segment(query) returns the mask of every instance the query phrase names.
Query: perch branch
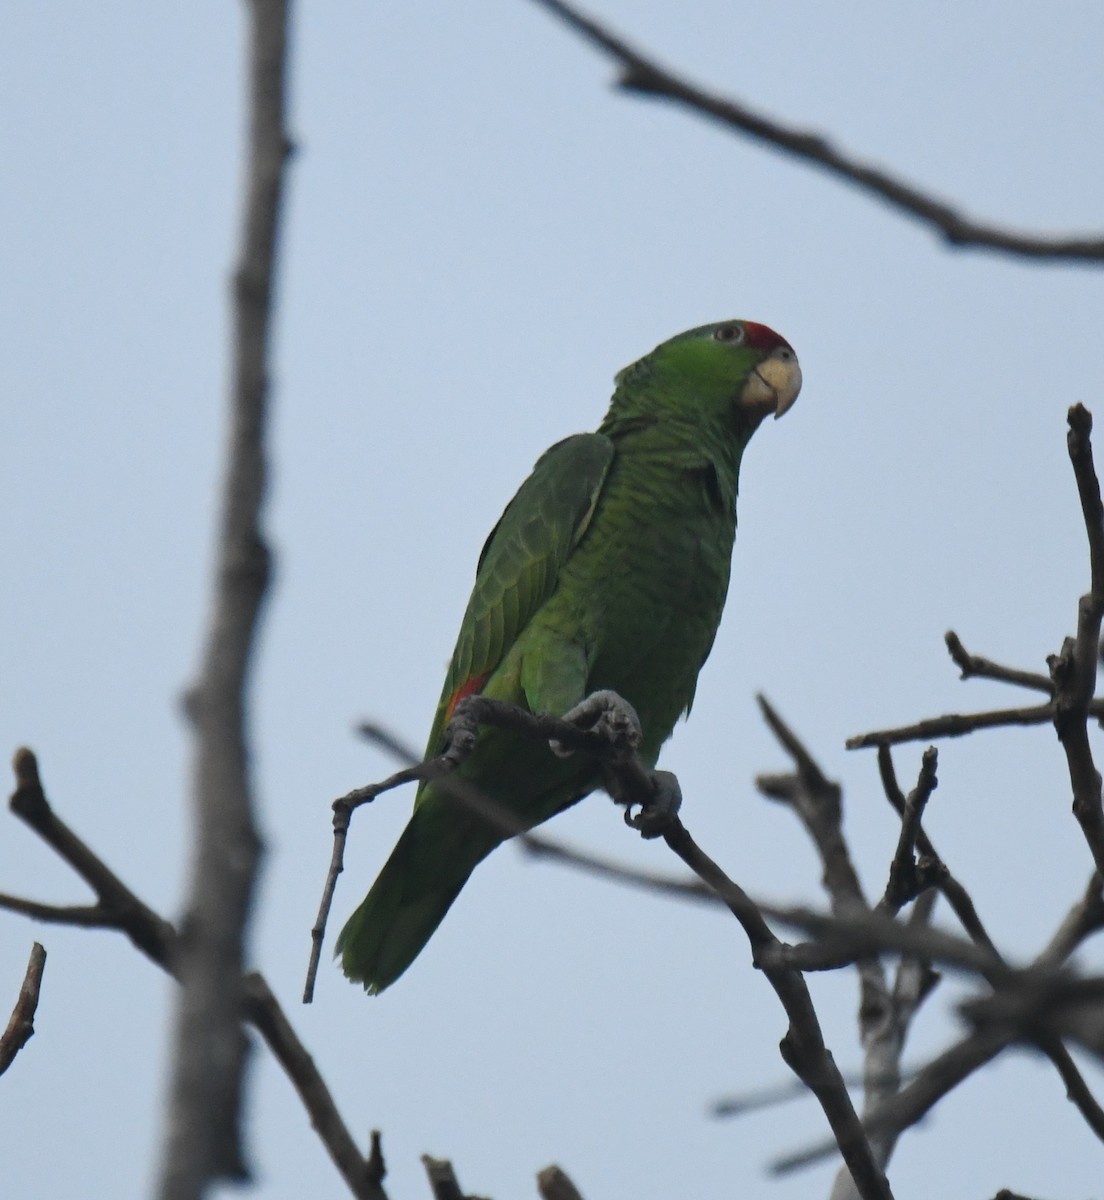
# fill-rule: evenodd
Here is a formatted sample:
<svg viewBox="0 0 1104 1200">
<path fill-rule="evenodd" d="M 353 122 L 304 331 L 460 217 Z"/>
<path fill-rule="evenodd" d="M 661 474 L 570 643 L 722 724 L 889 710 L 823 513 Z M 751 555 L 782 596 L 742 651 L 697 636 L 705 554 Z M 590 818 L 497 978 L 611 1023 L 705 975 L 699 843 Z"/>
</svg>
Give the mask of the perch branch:
<svg viewBox="0 0 1104 1200">
<path fill-rule="evenodd" d="M 764 971 L 789 1017 L 789 1030 L 779 1045 L 785 1062 L 816 1096 L 826 1116 L 862 1200 L 889 1200 L 892 1194 L 884 1174 L 873 1155 L 838 1068 L 828 1050 L 803 976 L 784 959 L 781 946 L 754 903 L 695 843 L 676 815 L 669 819 L 661 834 L 668 845 L 738 918 L 750 942 L 755 964 Z M 602 717 L 601 692 L 578 707 L 598 719 L 589 728 L 476 695 L 462 701 L 449 725 L 448 742 L 454 764 L 474 746 L 478 726 L 489 723 L 537 740 L 555 740 L 579 752 L 590 753 L 600 760 L 607 788 L 626 809 L 626 820 L 640 828 L 639 819 L 628 816 L 635 805 L 646 811 L 660 784 L 656 774 L 646 769 L 635 753 L 635 741 Z M 511 832 L 500 824 L 501 810 L 478 812 L 506 833 Z M 444 774 L 434 777 L 449 785 L 461 782 Z M 465 804 L 486 798 L 459 794 Z"/>
<path fill-rule="evenodd" d="M 377 724 L 363 722 L 357 731 L 409 765 L 381 782 L 352 790 L 333 803 L 334 842 L 318 913 L 311 931 L 311 949 L 302 1002 L 312 1002 L 336 881 L 342 871 L 351 815 L 359 807 L 405 783 L 432 778 L 440 790 L 532 856 L 572 866 L 594 876 L 714 906 L 719 901 L 712 891 L 698 882 L 640 871 L 566 846 L 550 838 L 530 833 L 529 826 L 470 782 L 449 774 L 462 763 L 474 745 L 474 731 L 479 724 L 495 725 L 536 740 L 554 739 L 579 751 L 600 754 L 608 744 L 602 735 L 546 714 L 532 714 L 515 706 L 476 695 L 461 701 L 449 725 L 449 743 L 441 755 L 419 762 L 411 749 Z M 638 774 L 630 762 L 618 767 L 628 787 L 647 790 L 646 772 Z"/>
</svg>

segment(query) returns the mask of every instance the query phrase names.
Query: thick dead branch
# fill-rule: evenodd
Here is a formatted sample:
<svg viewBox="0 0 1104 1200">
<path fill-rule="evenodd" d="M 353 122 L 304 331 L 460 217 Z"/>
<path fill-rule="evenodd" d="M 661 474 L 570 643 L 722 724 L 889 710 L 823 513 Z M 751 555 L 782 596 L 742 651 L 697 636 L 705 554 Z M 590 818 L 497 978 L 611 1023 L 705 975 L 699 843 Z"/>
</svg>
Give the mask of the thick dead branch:
<svg viewBox="0 0 1104 1200">
<path fill-rule="evenodd" d="M 619 64 L 618 87 L 630 93 L 667 100 L 830 173 L 933 229 L 950 247 L 983 249 L 1039 260 L 1060 260 L 1089 263 L 1104 261 L 1104 238 L 1097 236 L 1048 236 L 1010 230 L 971 219 L 949 204 L 886 171 L 843 152 L 817 132 L 788 126 L 735 100 L 706 90 L 671 72 L 565 0 L 535 0 L 539 4 Z"/>
<path fill-rule="evenodd" d="M 248 7 L 248 134 L 245 199 L 240 255 L 233 282 L 234 323 L 229 445 L 222 498 L 214 592 L 200 676 L 186 703 L 196 734 L 193 773 L 194 847 L 176 972 L 181 982 L 174 1023 L 171 1074 L 158 1191 L 161 1200 L 200 1200 L 212 1180 L 247 1178 L 240 1126 L 243 1058 L 240 1027 L 244 950 L 261 844 L 254 820 L 245 713 L 245 689 L 270 568 L 270 555 L 259 524 L 266 483 L 265 435 L 277 234 L 289 140 L 284 126 L 289 0 L 250 0 Z"/>
<path fill-rule="evenodd" d="M 14 1007 L 6 1027 L 0 1037 L 0 1075 L 7 1071 L 17 1055 L 34 1034 L 34 1019 L 38 1004 L 47 951 L 37 941 L 32 948 L 22 984 Z"/>
</svg>

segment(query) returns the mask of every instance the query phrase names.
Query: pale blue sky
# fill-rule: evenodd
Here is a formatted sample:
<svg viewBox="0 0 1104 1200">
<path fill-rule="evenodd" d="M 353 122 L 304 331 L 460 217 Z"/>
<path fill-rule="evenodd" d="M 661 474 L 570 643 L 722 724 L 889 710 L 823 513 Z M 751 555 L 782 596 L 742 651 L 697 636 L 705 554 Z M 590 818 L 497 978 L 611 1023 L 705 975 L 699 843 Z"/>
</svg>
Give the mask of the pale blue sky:
<svg viewBox="0 0 1104 1200">
<path fill-rule="evenodd" d="M 252 705 L 262 824 L 269 843 L 253 949 L 356 1131 L 382 1128 L 393 1200 L 427 1194 L 419 1154 L 453 1158 L 465 1189 L 503 1199 L 534 1194 L 533 1172 L 557 1160 L 590 1199 L 826 1196 L 834 1165 L 778 1182 L 762 1178 L 764 1161 L 824 1135 L 814 1102 L 726 1124 L 704 1115 L 716 1095 L 785 1078 L 776 1048 L 785 1020 L 733 921 L 585 880 L 502 849 L 479 869 L 422 960 L 383 998 L 367 999 L 325 964 L 313 1008 L 296 1005 L 329 847 L 328 801 L 392 768 L 349 733 L 357 717 L 382 717 L 411 742 L 424 739 L 483 537 L 541 449 L 601 419 L 614 372 L 681 328 L 733 316 L 765 321 L 789 338 L 802 360 L 806 389 L 787 419 L 763 429 L 745 459 L 732 595 L 691 716 L 664 756 L 682 780 L 690 831 L 754 895 L 819 902 L 818 866 L 791 816 L 756 798 L 754 773 L 784 765 L 753 704 L 763 689 L 846 789 L 848 831 L 868 890 L 879 892 L 896 835 L 871 756 L 845 753 L 846 735 L 943 711 L 1018 702 L 1005 688 L 958 681 L 941 639 L 954 626 L 971 649 L 1037 669 L 1072 629 L 1088 563 L 1065 442 L 1065 408 L 1080 399 L 1104 416 L 1104 272 L 945 251 L 928 232 L 842 185 L 672 109 L 611 93 L 608 64 L 527 0 L 410 3 L 297 5 L 292 126 L 299 145 L 286 206 L 274 377 L 273 486 L 266 522 L 278 556 Z M 177 915 L 186 855 L 188 742 L 176 701 L 197 663 L 223 427 L 227 277 L 238 221 L 241 85 L 239 6 L 203 2 L 173 10 L 125 2 L 9 10 L 0 49 L 0 264 L 5 352 L 0 360 L 0 548 L 0 747 L 34 746 L 55 806 L 154 908 Z M 1094 3 L 903 6 L 595 1 L 591 11 L 695 78 L 832 137 L 979 214 L 1010 225 L 1081 232 L 1104 228 L 1104 9 Z M 5 1196 L 146 1195 L 156 1166 L 171 985 L 119 936 L 45 929 L 0 916 L 0 1007 L 14 998 L 33 936 L 50 951 L 36 1036 L 0 1086 Z M 1044 729 L 945 743 L 927 827 L 1011 957 L 1034 954 L 1085 883 L 1091 862 L 1070 812 L 1065 764 L 1052 731 Z M 1001 1185 L 1058 1200 L 1100 1195 L 1102 1153 L 1048 1067 L 1024 1053 L 973 1079 L 901 1144 L 889 1173 L 898 1197 L 990 1197 Z M 280 1070 L 261 1052 L 255 1064 L 251 1141 L 264 1200 L 345 1194 Z M 0 889 L 60 902 L 84 900 L 81 885 L 10 817 L 0 838 Z M 358 817 L 334 919 L 357 904 L 406 818 L 410 797 L 400 793 Z M 547 831 L 656 870 L 676 867 L 664 846 L 633 841 L 610 804 L 595 796 Z M 830 1044 L 844 1067 L 857 1064 L 852 978 L 813 980 Z M 949 984 L 927 1002 L 906 1057 L 918 1063 L 957 1035 Z M 915 776 L 919 749 L 897 755 L 903 781 Z"/>
</svg>

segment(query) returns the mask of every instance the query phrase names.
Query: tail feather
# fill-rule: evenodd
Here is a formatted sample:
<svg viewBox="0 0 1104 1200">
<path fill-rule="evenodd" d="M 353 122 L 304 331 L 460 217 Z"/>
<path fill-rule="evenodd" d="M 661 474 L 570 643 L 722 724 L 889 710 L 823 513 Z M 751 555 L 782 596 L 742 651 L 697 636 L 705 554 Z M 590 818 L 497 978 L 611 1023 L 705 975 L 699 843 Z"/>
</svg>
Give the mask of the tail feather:
<svg viewBox="0 0 1104 1200">
<path fill-rule="evenodd" d="M 340 954 L 345 975 L 353 981 L 362 983 L 369 995 L 379 993 L 396 981 L 414 961 L 443 919 L 479 861 L 501 840 L 459 814 L 451 814 L 454 836 L 441 838 L 441 828 L 429 829 L 425 810 L 420 808 L 411 819 L 364 901 L 352 914 L 338 937 L 335 953 Z"/>
</svg>

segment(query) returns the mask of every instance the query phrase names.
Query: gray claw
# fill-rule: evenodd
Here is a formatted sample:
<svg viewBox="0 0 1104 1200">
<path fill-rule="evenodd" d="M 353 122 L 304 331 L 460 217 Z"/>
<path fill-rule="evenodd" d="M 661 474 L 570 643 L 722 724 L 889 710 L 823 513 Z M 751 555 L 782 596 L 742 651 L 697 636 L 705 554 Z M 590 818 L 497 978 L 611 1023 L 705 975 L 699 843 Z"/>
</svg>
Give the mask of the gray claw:
<svg viewBox="0 0 1104 1200">
<path fill-rule="evenodd" d="M 681 788 L 675 775 L 667 771 L 654 771 L 651 777 L 654 786 L 651 798 L 635 815 L 627 807 L 624 817 L 626 823 L 634 828 L 646 839 L 656 838 L 663 834 L 678 814 L 682 800 Z"/>
<path fill-rule="evenodd" d="M 642 739 L 642 730 L 638 715 L 632 705 L 617 693 L 610 690 L 602 690 L 589 695 L 563 715 L 563 720 L 583 729 L 591 730 L 602 735 L 612 746 L 627 752 L 635 751 Z M 556 739 L 551 739 L 549 745 L 554 754 L 562 758 L 570 757 L 574 751 Z"/>
</svg>

